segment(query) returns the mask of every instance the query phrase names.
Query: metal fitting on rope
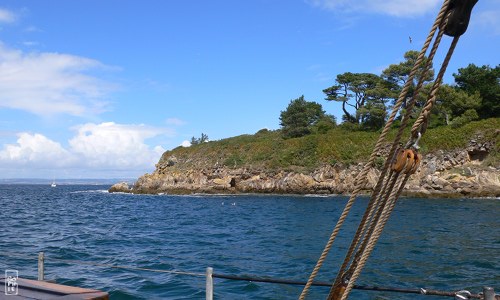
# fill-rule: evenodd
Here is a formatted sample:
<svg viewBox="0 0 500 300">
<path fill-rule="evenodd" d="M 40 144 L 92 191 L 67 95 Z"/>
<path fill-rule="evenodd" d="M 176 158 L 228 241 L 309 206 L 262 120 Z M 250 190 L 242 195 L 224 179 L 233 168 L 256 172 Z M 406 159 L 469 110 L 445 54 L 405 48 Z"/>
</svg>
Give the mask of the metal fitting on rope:
<svg viewBox="0 0 500 300">
<path fill-rule="evenodd" d="M 455 299 L 458 300 L 465 300 L 470 299 L 472 294 L 469 291 L 465 290 L 460 290 L 462 291 L 457 291 L 455 294 Z"/>
<path fill-rule="evenodd" d="M 421 132 L 418 132 L 417 135 L 417 137 L 413 143 L 412 147 L 416 149 L 417 150 L 421 147 L 418 144 L 422 136 Z"/>
<path fill-rule="evenodd" d="M 449 15 L 447 23 L 445 27 L 444 32 L 447 36 L 458 37 L 462 35 L 462 34 L 466 32 L 469 22 L 472 10 L 474 6 L 479 0 L 451 0 L 448 9 Z"/>
<path fill-rule="evenodd" d="M 341 279 L 337 286 L 335 283 L 329 295 L 328 299 L 337 300 L 341 299 L 346 290 L 347 286 L 348 286 L 351 274 L 348 273 L 344 274 Z"/>
</svg>

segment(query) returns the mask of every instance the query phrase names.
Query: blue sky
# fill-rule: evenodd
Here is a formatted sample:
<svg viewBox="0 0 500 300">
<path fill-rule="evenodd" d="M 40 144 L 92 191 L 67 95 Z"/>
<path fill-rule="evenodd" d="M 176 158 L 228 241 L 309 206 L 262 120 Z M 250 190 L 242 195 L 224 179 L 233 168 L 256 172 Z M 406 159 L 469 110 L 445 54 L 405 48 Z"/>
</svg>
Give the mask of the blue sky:
<svg viewBox="0 0 500 300">
<path fill-rule="evenodd" d="M 341 117 L 340 105 L 325 100 L 322 90 L 332 85 L 337 74 L 345 72 L 369 72 L 378 74 L 390 64 L 399 63 L 407 50 L 420 50 L 441 3 L 435 0 L 255 0 L 249 1 L 217 0 L 210 1 L 176 0 L 109 0 L 105 1 L 85 0 L 4 0 L 0 5 L 0 178 L 98 178 L 137 177 L 152 170 L 162 153 L 204 133 L 214 140 L 245 134 L 252 134 L 263 128 L 278 129 L 280 112 L 285 109 L 290 101 L 302 95 L 308 100 L 322 104 L 325 112 Z M 494 66 L 499 63 L 500 43 L 500 0 L 480 0 L 474 10 L 469 29 L 462 38 L 448 69 L 445 82 L 452 83 L 452 73 L 470 63 Z"/>
</svg>

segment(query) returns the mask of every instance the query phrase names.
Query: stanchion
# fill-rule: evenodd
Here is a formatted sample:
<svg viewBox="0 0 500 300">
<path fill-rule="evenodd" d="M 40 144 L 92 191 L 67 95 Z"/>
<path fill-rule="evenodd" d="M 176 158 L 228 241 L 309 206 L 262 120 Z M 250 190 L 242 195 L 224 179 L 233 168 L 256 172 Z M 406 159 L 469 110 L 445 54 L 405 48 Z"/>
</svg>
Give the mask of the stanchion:
<svg viewBox="0 0 500 300">
<path fill-rule="evenodd" d="M 495 293 L 493 288 L 491 287 L 484 287 L 483 290 L 484 300 L 495 300 Z"/>
<path fill-rule="evenodd" d="M 206 300 L 213 300 L 213 268 L 211 267 L 207 267 L 206 272 Z"/>
<path fill-rule="evenodd" d="M 44 279 L 44 252 L 39 252 L 38 259 L 38 279 L 39 281 L 43 281 Z"/>
</svg>

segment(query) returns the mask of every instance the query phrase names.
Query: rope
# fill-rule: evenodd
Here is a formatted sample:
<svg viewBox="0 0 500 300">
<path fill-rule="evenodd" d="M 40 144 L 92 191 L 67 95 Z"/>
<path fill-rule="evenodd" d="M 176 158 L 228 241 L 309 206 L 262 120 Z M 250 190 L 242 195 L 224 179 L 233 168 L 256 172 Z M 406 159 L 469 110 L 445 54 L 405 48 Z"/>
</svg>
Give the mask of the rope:
<svg viewBox="0 0 500 300">
<path fill-rule="evenodd" d="M 0 255 L 4 256 L 8 256 L 20 258 L 27 259 L 38 259 L 35 256 L 26 254 L 13 252 L 3 251 Z"/>
<path fill-rule="evenodd" d="M 353 262 L 353 267 L 349 270 L 352 274 L 348 280 L 347 286 L 341 296 L 340 300 L 346 300 L 353 286 L 378 240 L 385 225 L 406 183 L 409 178 L 410 174 L 407 174 L 403 179 L 399 178 L 395 186 L 399 186 L 398 190 L 393 190 L 394 183 L 387 190 L 392 191 L 388 199 L 378 203 L 384 203 L 378 208 L 382 213 L 372 219 L 370 228 L 366 234 L 369 238 L 368 242 L 359 248 L 358 253 L 361 257 Z M 412 128 L 412 137 L 414 138 L 424 132 L 428 122 L 428 117 L 436 98 L 436 95 L 442 81 L 445 71 L 450 60 L 459 38 L 455 37 L 450 47 L 437 77 L 435 81 L 425 107 L 421 112 L 417 120 Z M 340 273 L 331 290 L 328 299 L 336 299 L 335 288 L 342 284 L 343 276 L 347 275 Z M 387 188 L 387 184 L 391 181 L 385 180 L 381 176 L 378 183 L 385 183 L 384 190 Z M 383 192 L 380 194 L 375 190 L 376 198 L 385 193 Z M 366 228 L 363 221 L 360 228 Z M 399 174 L 393 179 L 396 180 Z M 353 244 L 357 244 L 356 240 Z"/>
<path fill-rule="evenodd" d="M 420 288 L 409 288 L 387 287 L 374 286 L 354 285 L 353 289 L 359 290 L 402 293 L 426 295 L 433 296 L 454 297 L 461 291 L 445 291 Z M 302 281 L 286 279 L 267 278 L 248 276 L 239 276 L 223 274 L 213 273 L 211 277 L 215 278 L 239 281 L 257 282 L 264 283 L 270 283 L 294 285 L 305 285 L 306 281 Z M 331 282 L 315 281 L 310 285 L 314 286 L 329 287 L 333 284 Z M 481 294 L 472 294 L 472 292 L 468 298 L 482 299 Z"/>
<path fill-rule="evenodd" d="M 384 207 L 385 207 L 387 196 L 387 185 L 391 191 L 396 182 L 397 176 L 392 176 L 395 174 L 391 172 L 387 180 L 391 184 L 385 184 L 383 189 L 374 202 L 375 203 L 374 207 L 369 209 L 369 215 L 367 220 L 370 220 L 370 222 L 362 222 L 359 227 L 358 233 L 362 227 L 363 236 L 360 235 L 354 238 L 344 262 L 341 269 L 338 274 L 336 282 L 337 287 L 341 282 L 341 280 L 349 274 L 352 276 L 353 270 L 351 267 L 347 272 L 345 270 L 349 264 L 354 253 L 354 249 L 359 245 L 359 249 L 356 253 L 356 255 L 352 260 L 351 266 L 354 266 L 360 258 L 360 249 L 364 249 L 368 241 L 367 237 L 371 236 L 375 227 L 376 222 L 374 220 L 379 219 Z M 332 286 L 332 293 L 335 286 Z"/>
<path fill-rule="evenodd" d="M 180 275 L 201 276 L 203 277 L 207 275 L 205 273 L 187 272 L 183 271 L 167 270 L 154 269 L 148 268 L 128 266 L 104 264 L 98 263 L 81 261 L 77 260 L 60 259 L 54 258 L 50 258 L 51 260 L 65 263 L 70 264 L 90 265 L 93 266 L 111 268 L 120 269 L 124 269 L 142 271 L 147 271 L 161 273 L 166 273 Z M 45 260 L 49 257 L 45 256 Z"/>
<path fill-rule="evenodd" d="M 429 98 L 426 103 L 421 113 L 418 118 L 415 122 L 412 128 L 412 135 L 415 136 L 419 131 L 422 135 L 425 132 L 426 126 L 429 120 L 430 111 L 435 103 L 437 91 L 439 90 L 443 77 L 455 48 L 458 42 L 459 37 L 455 37 L 452 42 L 437 77 L 431 90 Z"/>
<path fill-rule="evenodd" d="M 100 267 L 120 269 L 124 269 L 140 271 L 147 271 L 161 273 L 166 273 L 180 275 L 201 276 L 203 277 L 207 275 L 203 273 L 169 270 L 164 270 L 148 268 L 130 266 L 118 265 L 104 264 L 100 263 L 90 262 L 77 260 L 63 259 L 55 258 L 45 255 L 44 258 L 45 260 L 49 259 L 52 261 L 60 262 L 68 264 L 87 265 Z M 22 258 L 27 259 L 37 259 L 37 257 L 30 255 L 20 253 L 8 252 L 2 252 L 3 256 L 9 256 Z"/>
<path fill-rule="evenodd" d="M 368 162 L 356 179 L 356 186 L 329 239 L 310 277 L 299 298 L 303 300 L 332 246 L 333 242 L 352 207 L 354 201 L 362 186 L 366 184 L 366 177 L 376 155 L 378 153 L 388 131 L 407 94 L 416 73 L 420 67 L 430 44 L 434 37 L 437 29 L 439 29 L 428 59 L 413 95 L 408 105 L 400 127 L 392 146 L 378 181 L 371 196 L 369 204 L 354 236 L 353 240 L 328 296 L 328 300 L 347 299 L 348 295 L 375 246 L 390 215 L 410 176 L 409 172 L 404 176 L 400 178 L 400 171 L 387 173 L 395 155 L 404 130 L 406 127 L 417 98 L 443 36 L 449 14 L 448 10 L 449 1 L 445 0 L 417 59 L 386 124 Z M 417 141 L 425 131 L 428 123 L 430 112 L 436 100 L 436 95 L 447 67 L 459 38 L 455 37 L 442 64 L 441 68 L 433 85 L 427 101 L 411 131 L 411 137 L 406 148 L 417 147 Z M 346 268 L 351 265 L 347 272 Z"/>
<path fill-rule="evenodd" d="M 400 186 L 400 190 L 393 190 L 387 202 L 387 204 L 384 208 L 381 215 L 381 221 L 376 225 L 373 233 L 370 237 L 367 244 L 366 249 L 361 253 L 363 253 L 358 264 L 356 264 L 353 274 L 349 281 L 345 291 L 342 296 L 341 300 L 347 299 L 349 293 L 360 274 L 367 260 L 379 238 L 384 227 L 394 207 L 398 197 L 407 181 L 410 175 L 405 176 L 407 177 L 399 177 L 396 185 Z"/>
<path fill-rule="evenodd" d="M 375 224 L 373 231 L 369 230 L 367 234 L 369 237 L 368 243 L 360 248 L 358 254 L 361 253 L 360 261 L 355 261 L 353 270 L 351 268 L 352 276 L 348 280 L 347 286 L 340 299 L 343 300 L 347 299 L 348 295 L 359 275 L 379 238 L 384 227 L 394 207 L 394 206 L 409 178 L 409 174 L 407 174 L 404 179 L 398 179 L 396 186 L 400 187 L 396 190 L 392 190 L 393 186 L 389 187 L 388 191 L 392 191 L 387 201 L 387 204 L 383 204 L 382 214 L 378 217 L 372 219 L 372 226 Z M 420 114 L 412 129 L 412 137 L 416 138 L 417 134 L 420 134 L 424 132 L 428 122 L 428 116 L 436 99 L 436 95 L 442 81 L 447 66 L 458 41 L 458 36 L 453 41 L 443 62 L 442 66 L 433 86 L 426 105 Z M 336 295 L 334 293 L 335 287 L 341 284 L 342 276 L 336 279 L 336 285 L 333 286 L 328 299 L 335 299 Z M 386 186 L 389 181 L 384 181 L 382 177 L 378 182 L 385 182 Z M 396 177 L 400 175 L 397 173 Z"/>
<path fill-rule="evenodd" d="M 399 142 L 410 118 L 411 113 L 416 102 L 416 100 L 423 85 L 424 79 L 426 77 L 430 70 L 432 62 L 439 45 L 444 32 L 443 30 L 439 31 L 428 58 L 427 63 L 416 87 L 413 95 L 407 107 L 407 111 L 403 118 L 402 123 L 392 146 L 388 156 L 389 158 L 393 157 Z M 363 236 L 363 240 L 360 241 L 360 235 L 370 229 L 366 229 L 367 225 L 365 221 L 367 220 L 371 220 L 373 211 L 378 203 L 380 196 L 385 194 L 385 188 L 387 188 L 387 183 L 383 180 L 379 180 L 372 195 L 370 203 L 364 215 L 356 233 L 353 241 L 343 264 L 338 273 L 342 274 L 350 261 L 354 251 L 358 245 L 363 243 L 365 236 Z M 380 178 L 385 178 L 388 169 L 392 160 L 387 159 L 381 172 Z M 437 28 L 438 22 L 436 22 L 432 29 Z M 337 280 L 336 285 L 341 284 Z M 417 62 L 414 67 L 418 66 L 418 62 Z M 388 189 L 392 191 L 392 186 Z M 338 275 L 339 280 L 342 276 Z M 390 173 L 389 178 L 393 175 Z M 382 187 L 384 190 L 381 191 Z"/>
<path fill-rule="evenodd" d="M 414 66 L 411 71 L 409 76 L 391 113 L 368 161 L 356 179 L 356 185 L 337 223 L 330 236 L 328 241 L 309 278 L 298 300 L 303 300 L 307 294 L 309 289 L 331 248 L 344 222 L 352 207 L 357 196 L 363 187 L 366 185 L 368 172 L 372 166 L 375 159 L 382 146 L 394 120 L 410 88 L 414 77 L 417 73 L 424 59 L 429 46 L 432 41 L 437 29 L 442 22 L 448 7 L 449 0 L 445 0 L 441 9 L 436 19 L 417 59 Z M 384 169 L 388 168 L 389 162 L 386 161 L 386 166 Z M 381 188 L 378 184 L 377 188 Z M 373 201 L 369 204 L 373 205 Z M 425 67 L 428 69 L 429 65 Z"/>
</svg>

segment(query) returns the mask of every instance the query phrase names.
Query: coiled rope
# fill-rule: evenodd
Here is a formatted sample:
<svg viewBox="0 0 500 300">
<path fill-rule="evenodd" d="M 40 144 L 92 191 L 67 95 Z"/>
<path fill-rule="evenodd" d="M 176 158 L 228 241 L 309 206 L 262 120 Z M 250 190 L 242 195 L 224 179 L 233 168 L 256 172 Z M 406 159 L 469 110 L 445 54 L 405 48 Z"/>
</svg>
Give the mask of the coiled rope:
<svg viewBox="0 0 500 300">
<path fill-rule="evenodd" d="M 305 298 L 311 286 L 330 250 L 361 189 L 366 185 L 368 172 L 372 167 L 375 159 L 380 151 L 388 133 L 403 102 L 406 98 L 414 78 L 423 65 L 425 56 L 432 41 L 434 41 L 425 66 L 411 99 L 407 106 L 406 111 L 396 136 L 393 142 L 380 176 L 371 196 L 369 203 L 341 267 L 328 296 L 328 300 L 346 300 L 349 294 L 375 246 L 390 215 L 412 172 L 393 171 L 390 167 L 395 158 L 401 138 L 410 118 L 411 113 L 423 84 L 424 79 L 429 71 L 445 30 L 449 14 L 450 0 L 445 0 L 439 12 L 419 55 L 397 100 L 368 161 L 356 178 L 355 187 L 314 268 L 299 298 L 301 300 Z M 454 50 L 459 40 L 459 36 L 455 36 L 439 71 L 425 105 L 411 129 L 411 136 L 405 148 L 418 150 L 418 142 L 421 136 L 426 130 L 431 110 L 436 100 L 436 96 L 442 81 L 445 72 Z"/>
</svg>

